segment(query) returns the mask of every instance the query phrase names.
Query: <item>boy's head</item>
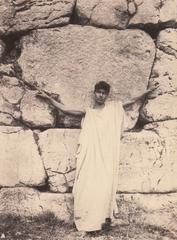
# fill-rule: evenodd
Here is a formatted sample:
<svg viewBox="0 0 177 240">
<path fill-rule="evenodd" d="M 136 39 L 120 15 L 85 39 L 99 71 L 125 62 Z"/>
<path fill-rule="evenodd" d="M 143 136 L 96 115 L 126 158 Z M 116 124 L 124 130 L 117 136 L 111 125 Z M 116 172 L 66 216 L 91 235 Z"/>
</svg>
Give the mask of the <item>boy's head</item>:
<svg viewBox="0 0 177 240">
<path fill-rule="evenodd" d="M 98 92 L 98 90 L 103 89 L 108 95 L 110 91 L 110 86 L 107 82 L 103 81 L 99 81 L 101 82 L 96 83 L 94 88 L 94 92 Z"/>
<path fill-rule="evenodd" d="M 107 83 L 103 81 L 98 82 L 95 86 L 94 91 L 95 100 L 95 103 L 99 105 L 103 105 L 105 102 L 109 94 L 110 90 L 110 85 Z"/>
</svg>

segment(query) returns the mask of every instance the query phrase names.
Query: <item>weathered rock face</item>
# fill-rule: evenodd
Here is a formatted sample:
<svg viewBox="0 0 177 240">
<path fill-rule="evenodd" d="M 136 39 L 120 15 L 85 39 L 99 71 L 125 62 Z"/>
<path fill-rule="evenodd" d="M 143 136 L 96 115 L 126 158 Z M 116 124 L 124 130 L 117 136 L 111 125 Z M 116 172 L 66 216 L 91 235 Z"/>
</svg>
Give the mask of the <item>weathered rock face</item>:
<svg viewBox="0 0 177 240">
<path fill-rule="evenodd" d="M 28 1 L 14 0 L 16 1 L 8 0 L 1 0 L 0 3 L 1 12 L 0 19 L 0 32 L 1 34 L 21 31 L 25 31 L 38 28 L 42 28 L 58 26 L 64 25 L 69 23 L 70 17 L 71 17 L 73 8 L 75 4 L 75 0 L 68 0 L 64 1 L 60 0 L 50 0 L 34 1 L 30 0 Z"/>
<path fill-rule="evenodd" d="M 46 101 L 42 101 L 37 97 L 36 96 L 36 91 L 30 91 L 28 90 L 23 97 L 21 101 L 20 108 L 20 110 L 22 114 L 22 119 L 28 126 L 33 127 L 43 127 L 41 128 L 54 127 L 55 125 L 55 115 L 53 109 Z"/>
<path fill-rule="evenodd" d="M 82 0 L 78 0 L 76 6 L 76 12 L 78 20 L 81 24 L 88 24 L 105 27 L 111 28 L 116 27 L 114 28 L 122 29 L 126 28 L 127 25 L 130 17 L 128 9 L 128 4 L 126 1 L 122 0 L 113 0 L 109 1 L 105 0 L 101 1 L 97 0 L 88 1 Z"/>
<path fill-rule="evenodd" d="M 119 191 L 136 192 L 168 192 L 177 190 L 177 184 L 176 186 L 177 178 L 176 170 L 177 164 L 177 152 L 175 146 L 177 142 L 176 131 L 177 133 L 177 121 L 166 121 L 166 122 L 155 124 L 148 124 L 145 129 L 150 131 L 142 131 L 138 133 L 129 133 L 125 134 L 122 145 L 119 179 L 118 189 Z"/>
<path fill-rule="evenodd" d="M 141 118 L 145 120 L 144 121 L 148 122 L 161 121 L 168 120 L 177 119 L 177 110 L 176 106 L 177 102 L 177 92 L 175 92 L 170 94 L 166 94 L 156 97 L 155 99 L 149 100 L 147 102 L 143 108 L 141 112 Z"/>
<path fill-rule="evenodd" d="M 13 77 L 4 76 L 0 77 L 0 114 L 0 125 L 11 125 L 11 126 L 20 124 L 19 120 L 21 116 L 21 114 L 19 110 L 19 104 L 23 96 L 25 90 L 24 90 L 23 86 L 19 83 L 18 79 L 17 79 Z"/>
<path fill-rule="evenodd" d="M 105 0 L 101 1 L 97 0 L 88 1 L 82 0 L 78 0 L 76 4 L 76 8 L 77 22 L 84 24 L 89 24 L 103 27 L 108 28 L 113 28 L 124 29 L 131 26 L 136 26 L 137 28 L 142 27 L 149 24 L 153 25 L 160 25 L 168 27 L 172 27 L 177 25 L 177 4 L 176 0 L 167 0 L 163 1 L 159 0 L 152 0 L 148 1 L 144 0 L 126 1 L 120 0 L 113 0 L 109 1 Z"/>
<path fill-rule="evenodd" d="M 67 222 L 71 220 L 72 216 L 73 202 L 72 196 L 69 194 L 59 194 L 45 193 L 41 193 L 38 191 L 31 188 L 25 188 L 23 187 L 19 188 L 18 187 L 14 188 L 0 189 L 0 203 L 1 201 L 0 209 L 0 213 L 9 214 L 16 214 L 22 216 L 37 216 L 40 214 L 50 212 L 54 213 L 58 218 Z"/>
<path fill-rule="evenodd" d="M 44 185 L 46 177 L 45 172 L 41 158 L 39 154 L 37 146 L 34 139 L 33 134 L 31 130 L 24 130 L 19 127 L 0 127 L 0 141 L 1 145 L 0 166 L 0 186 L 25 186 L 23 185 L 30 186 L 37 186 Z"/>
<path fill-rule="evenodd" d="M 62 28 L 47 30 L 39 30 L 31 35 L 22 39 L 23 50 L 19 62 L 23 72 L 23 78 L 27 81 L 31 83 L 37 82 L 39 86 L 44 87 L 46 91 L 60 94 L 61 99 L 65 104 L 76 108 L 88 106 L 91 102 L 93 88 L 95 83 L 101 80 L 107 81 L 111 84 L 112 88 L 111 98 L 119 97 L 124 100 L 139 95 L 145 91 L 154 58 L 155 49 L 152 39 L 144 32 L 136 30 L 132 30 L 122 31 L 98 29 L 91 27 L 68 26 Z"/>
<path fill-rule="evenodd" d="M 176 171 L 177 167 L 177 153 L 175 145 L 177 144 L 177 121 L 165 121 L 161 123 L 146 124 L 145 129 L 140 132 L 125 133 L 122 143 L 118 179 L 118 191 L 121 192 L 168 192 L 177 190 L 177 175 Z M 60 129 L 56 130 L 51 129 L 39 134 L 39 145 L 44 163 L 49 179 L 50 190 L 54 192 L 67 192 L 73 186 L 75 174 L 76 161 L 75 157 L 77 146 L 79 130 L 64 130 Z"/>
<path fill-rule="evenodd" d="M 78 136 L 80 131 L 72 129 L 69 130 L 65 129 L 50 129 L 39 134 L 39 145 L 41 152 L 41 156 L 43 160 L 46 171 L 49 178 L 48 180 L 50 191 L 55 192 L 65 192 L 69 190 L 69 187 L 73 186 L 74 179 L 75 175 L 76 161 L 75 156 L 77 148 Z"/>
<path fill-rule="evenodd" d="M 117 194 L 117 202 L 119 210 L 119 217 L 118 224 L 120 224 L 120 219 L 129 225 L 133 222 L 140 224 L 149 224 L 155 227 L 161 227 L 169 230 L 170 231 L 177 231 L 176 216 L 177 215 L 176 208 L 177 196 L 176 192 L 171 194 Z M 51 212 L 55 214 L 60 220 L 64 220 L 66 222 L 73 222 L 73 198 L 71 194 L 63 194 L 41 193 L 33 189 L 27 188 L 10 188 L 6 189 L 0 189 L 0 213 L 9 214 L 16 214 L 22 216 L 37 216 L 42 213 Z"/>
<path fill-rule="evenodd" d="M 171 27 L 176 26 L 177 22 L 177 4 L 176 0 L 167 0 L 163 1 L 159 0 L 152 0 L 148 1 L 144 0 L 135 0 L 134 2 L 136 6 L 136 13 L 130 20 L 129 25 L 132 25 L 141 26 L 145 24 L 160 24 L 167 27 Z"/>
<path fill-rule="evenodd" d="M 177 197 L 176 193 L 166 194 L 140 194 L 136 193 L 138 194 L 117 194 L 117 202 L 119 210 L 119 218 L 129 223 L 133 222 L 141 224 L 148 224 L 154 226 L 161 227 L 169 230 L 170 231 L 176 231 L 177 229 L 176 218 L 177 214 L 176 207 Z"/>
<path fill-rule="evenodd" d="M 176 69 L 177 61 L 177 29 L 166 29 L 161 31 L 157 39 L 157 52 L 154 66 L 152 71 L 152 75 L 150 80 L 150 84 L 154 82 L 159 83 L 159 88 L 156 92 L 155 96 L 156 98 L 148 100 L 141 112 L 142 119 L 146 122 L 161 121 L 161 120 L 176 119 L 177 117 L 177 111 L 175 105 L 176 105 L 177 97 L 176 93 L 177 89 L 177 67 Z"/>
</svg>

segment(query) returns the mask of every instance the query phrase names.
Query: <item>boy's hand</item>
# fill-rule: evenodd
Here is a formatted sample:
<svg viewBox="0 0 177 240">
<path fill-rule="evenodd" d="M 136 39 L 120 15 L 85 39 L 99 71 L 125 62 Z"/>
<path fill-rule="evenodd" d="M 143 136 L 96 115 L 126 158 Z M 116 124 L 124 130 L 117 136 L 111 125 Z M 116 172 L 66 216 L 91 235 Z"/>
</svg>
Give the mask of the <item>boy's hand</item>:
<svg viewBox="0 0 177 240">
<path fill-rule="evenodd" d="M 150 85 L 151 86 L 147 89 L 146 93 L 149 94 L 147 93 L 152 93 L 154 91 L 158 88 L 159 88 L 159 83 L 154 83 L 156 84 Z"/>
</svg>

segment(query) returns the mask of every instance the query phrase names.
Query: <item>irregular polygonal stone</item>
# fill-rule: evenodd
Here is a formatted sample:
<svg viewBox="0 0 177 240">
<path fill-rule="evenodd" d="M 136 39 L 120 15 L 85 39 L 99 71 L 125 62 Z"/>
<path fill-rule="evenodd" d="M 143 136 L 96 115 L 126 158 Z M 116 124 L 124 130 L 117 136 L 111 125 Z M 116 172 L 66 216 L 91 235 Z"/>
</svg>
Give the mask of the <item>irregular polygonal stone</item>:
<svg viewBox="0 0 177 240">
<path fill-rule="evenodd" d="M 159 86 L 157 93 L 159 94 L 163 94 L 168 92 L 175 91 L 177 90 L 177 67 L 176 69 L 177 61 L 177 30 L 175 29 L 165 29 L 159 33 L 157 40 L 157 51 L 154 65 L 152 70 L 152 74 L 150 79 L 150 83 L 158 82 Z"/>
<path fill-rule="evenodd" d="M 135 192 L 168 192 L 177 190 L 177 175 L 176 171 L 177 167 L 177 153 L 175 145 L 177 144 L 177 139 L 176 135 L 177 129 L 177 121 L 167 121 L 163 123 L 164 125 L 159 124 L 154 126 L 149 124 L 149 129 L 147 124 L 146 129 L 150 130 L 148 131 L 144 130 L 140 132 L 134 133 L 128 133 L 123 137 L 121 156 L 119 178 L 118 191 Z"/>
<path fill-rule="evenodd" d="M 23 97 L 21 102 L 20 104 L 20 108 L 22 115 L 22 119 L 28 126 L 33 127 L 40 127 L 44 128 L 53 127 L 55 126 L 55 115 L 52 106 L 51 106 L 45 101 L 43 101 L 37 97 L 36 96 L 36 91 L 27 91 Z"/>
<path fill-rule="evenodd" d="M 92 95 L 94 84 L 99 81 L 104 80 L 110 83 L 112 88 L 110 99 L 119 98 L 123 100 L 131 98 L 141 94 L 145 91 L 150 73 L 152 64 L 154 59 L 155 49 L 152 39 L 144 32 L 137 30 L 129 30 L 123 31 L 99 29 L 88 26 L 83 27 L 77 26 L 69 26 L 58 29 L 39 30 L 28 36 L 22 38 L 22 44 L 23 48 L 22 53 L 19 59 L 19 63 L 23 71 L 23 76 L 26 81 L 32 83 L 37 82 L 40 87 L 51 93 L 59 93 L 63 103 L 74 108 L 84 108 L 91 104 Z"/>
<path fill-rule="evenodd" d="M 154 25 L 160 24 L 163 26 L 169 27 L 171 26 L 172 27 L 177 25 L 177 1 L 175 0 L 167 0 L 163 1 L 159 0 L 152 0 L 148 1 L 144 0 L 134 0 L 135 4 L 137 8 L 136 14 L 134 14 L 129 23 L 129 26 L 135 25 L 140 27 L 146 24 L 156 24 Z"/>
<path fill-rule="evenodd" d="M 68 222 L 71 220 L 72 216 L 73 203 L 72 196 L 69 194 L 55 194 L 42 192 L 42 193 L 38 191 L 31 188 L 27 188 L 23 187 L 19 188 L 18 187 L 14 188 L 0 189 L 0 213 L 3 214 L 11 214 L 15 215 L 16 214 L 22 216 L 38 216 L 39 214 L 46 213 L 52 213 L 60 219 Z"/>
<path fill-rule="evenodd" d="M 177 107 L 176 109 L 177 101 L 177 92 L 173 92 L 175 93 L 167 94 L 159 95 L 159 96 L 153 99 L 149 99 L 146 104 L 145 104 L 141 110 L 140 115 L 141 113 L 141 119 L 145 122 L 147 123 L 148 122 L 160 121 L 177 119 Z"/>
<path fill-rule="evenodd" d="M 38 28 L 42 28 L 58 26 L 64 25 L 69 23 L 73 8 L 75 4 L 75 0 L 68 0 L 64 1 L 60 0 L 47 0 L 35 1 L 31 0 L 27 1 L 15 0 L 0 0 L 0 7 L 2 10 L 0 17 L 0 33 L 8 33 L 12 32 L 25 31 Z"/>
<path fill-rule="evenodd" d="M 66 192 L 70 189 L 68 188 L 73 185 L 74 179 L 73 174 L 73 170 L 75 170 L 76 165 L 76 161 L 75 156 L 77 148 L 78 137 L 80 130 L 68 129 L 49 129 L 39 134 L 39 145 L 41 152 L 41 156 L 43 160 L 45 169 L 46 169 L 48 177 L 48 181 L 50 189 L 50 191 L 57 192 Z"/>
<path fill-rule="evenodd" d="M 157 40 L 157 52 L 155 62 L 152 70 L 152 74 L 149 83 L 150 84 L 159 83 L 159 88 L 155 91 L 156 93 L 150 94 L 149 97 L 158 97 L 154 99 L 151 99 L 146 103 L 141 112 L 141 118 L 146 122 L 150 122 L 162 120 L 174 119 L 177 117 L 177 113 L 175 105 L 177 100 L 176 96 L 177 86 L 177 67 L 176 69 L 177 63 L 177 33 L 176 29 L 165 29 L 159 33 Z"/>
<path fill-rule="evenodd" d="M 20 101 L 22 98 L 25 91 L 23 87 L 19 82 L 17 78 L 5 76 L 1 76 L 3 77 L 0 77 L 0 114 L 1 112 L 0 119 L 0 125 L 18 125 L 21 123 L 17 121 L 20 119 L 21 115 L 21 114 L 19 110 L 19 105 Z"/>
<path fill-rule="evenodd" d="M 18 185 L 22 186 L 26 185 L 27 186 L 37 186 L 44 185 L 46 177 L 42 161 L 38 151 L 38 148 L 34 139 L 33 134 L 31 130 L 23 130 L 23 128 L 17 127 L 0 127 L 0 147 L 1 151 L 0 160 L 0 186 L 14 186 Z"/>
<path fill-rule="evenodd" d="M 76 4 L 76 8 L 77 20 L 78 21 L 83 24 L 88 24 L 105 27 L 108 28 L 112 28 L 125 29 L 129 20 L 130 16 L 128 11 L 129 9 L 127 1 L 121 0 L 113 0 L 109 1 L 105 0 L 101 1 L 97 0 L 88 1 L 84 0 L 78 0 Z M 132 13 L 132 7 L 133 9 L 134 3 L 130 4 L 130 10 Z"/>
</svg>

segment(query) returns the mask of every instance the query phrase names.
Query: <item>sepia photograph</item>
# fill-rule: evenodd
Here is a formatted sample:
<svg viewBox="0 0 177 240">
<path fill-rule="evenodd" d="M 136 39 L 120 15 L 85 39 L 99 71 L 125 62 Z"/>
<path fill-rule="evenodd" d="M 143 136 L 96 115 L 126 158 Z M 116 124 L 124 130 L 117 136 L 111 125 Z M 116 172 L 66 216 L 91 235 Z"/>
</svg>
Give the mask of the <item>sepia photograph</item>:
<svg viewBox="0 0 177 240">
<path fill-rule="evenodd" d="M 0 239 L 9 240 L 177 240 L 177 0 L 0 0 Z"/>
</svg>

